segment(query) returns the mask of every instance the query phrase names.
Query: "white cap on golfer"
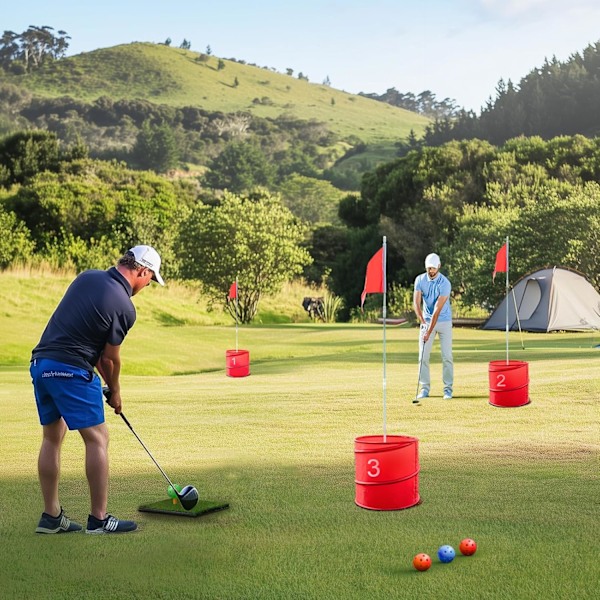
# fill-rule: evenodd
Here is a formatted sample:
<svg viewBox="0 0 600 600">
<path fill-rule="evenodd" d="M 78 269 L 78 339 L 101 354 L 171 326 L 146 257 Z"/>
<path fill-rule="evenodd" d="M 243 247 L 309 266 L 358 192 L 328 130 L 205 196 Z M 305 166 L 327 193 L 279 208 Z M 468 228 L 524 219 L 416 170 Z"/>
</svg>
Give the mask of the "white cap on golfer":
<svg viewBox="0 0 600 600">
<path fill-rule="evenodd" d="M 434 268 L 439 269 L 441 265 L 441 261 L 439 256 L 435 253 L 431 253 L 426 257 L 425 262 L 425 269 L 433 267 Z"/>
<path fill-rule="evenodd" d="M 152 279 L 164 287 L 164 282 L 159 272 L 161 264 L 161 259 L 157 251 L 149 245 L 138 245 L 129 250 L 134 256 L 137 263 L 152 270 L 154 274 Z"/>
</svg>

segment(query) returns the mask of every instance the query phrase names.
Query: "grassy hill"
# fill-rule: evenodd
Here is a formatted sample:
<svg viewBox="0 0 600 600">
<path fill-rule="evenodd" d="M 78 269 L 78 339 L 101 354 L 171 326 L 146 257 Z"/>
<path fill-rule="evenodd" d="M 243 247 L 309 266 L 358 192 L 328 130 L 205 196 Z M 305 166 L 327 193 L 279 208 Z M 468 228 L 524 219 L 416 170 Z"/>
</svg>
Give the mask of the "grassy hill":
<svg viewBox="0 0 600 600">
<path fill-rule="evenodd" d="M 260 117 L 273 118 L 285 114 L 308 120 L 313 119 L 326 124 L 328 128 L 343 137 L 356 136 L 368 144 L 396 141 L 407 136 L 412 128 L 419 135 L 430 120 L 420 115 L 380 102 L 344 92 L 322 84 L 317 84 L 262 68 L 207 55 L 205 61 L 199 61 L 197 52 L 155 44 L 136 42 L 81 54 L 44 65 L 38 70 L 28 74 L 8 76 L 8 80 L 41 97 L 69 96 L 89 102 L 103 96 L 119 99 L 143 98 L 154 103 L 172 106 L 195 106 L 210 111 L 221 111 L 225 113 L 244 111 Z M 219 70 L 219 60 L 223 66 Z"/>
</svg>

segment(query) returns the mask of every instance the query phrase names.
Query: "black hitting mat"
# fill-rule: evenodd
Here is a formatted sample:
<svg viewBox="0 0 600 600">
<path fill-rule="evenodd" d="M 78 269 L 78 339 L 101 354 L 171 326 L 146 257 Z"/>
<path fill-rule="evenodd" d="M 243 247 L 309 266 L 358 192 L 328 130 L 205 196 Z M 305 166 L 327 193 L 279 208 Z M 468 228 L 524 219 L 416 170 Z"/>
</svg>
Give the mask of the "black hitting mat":
<svg viewBox="0 0 600 600">
<path fill-rule="evenodd" d="M 185 510 L 179 502 L 174 503 L 172 498 L 167 499 L 139 506 L 138 511 L 143 512 L 156 513 L 189 517 L 197 517 L 214 512 L 229 508 L 229 503 L 215 501 L 199 500 L 195 507 L 190 510 Z"/>
</svg>

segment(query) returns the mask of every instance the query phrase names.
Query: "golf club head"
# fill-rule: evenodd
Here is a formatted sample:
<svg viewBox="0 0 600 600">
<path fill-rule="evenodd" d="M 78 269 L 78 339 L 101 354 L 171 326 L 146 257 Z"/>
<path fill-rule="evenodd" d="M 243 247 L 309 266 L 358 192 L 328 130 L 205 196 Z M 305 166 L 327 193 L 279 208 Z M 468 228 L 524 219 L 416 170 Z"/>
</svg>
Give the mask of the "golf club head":
<svg viewBox="0 0 600 600">
<path fill-rule="evenodd" d="M 197 489 L 194 486 L 186 485 L 177 495 L 181 504 L 185 510 L 190 510 L 195 507 L 197 503 L 199 498 Z"/>
</svg>

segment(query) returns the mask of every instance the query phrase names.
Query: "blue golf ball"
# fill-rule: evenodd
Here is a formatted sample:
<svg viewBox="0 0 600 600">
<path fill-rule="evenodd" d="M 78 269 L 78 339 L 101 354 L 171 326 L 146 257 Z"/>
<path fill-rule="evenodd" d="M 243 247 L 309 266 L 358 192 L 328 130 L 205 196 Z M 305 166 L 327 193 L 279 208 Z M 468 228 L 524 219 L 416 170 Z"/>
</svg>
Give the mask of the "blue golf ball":
<svg viewBox="0 0 600 600">
<path fill-rule="evenodd" d="M 449 545 L 444 545 L 439 548 L 437 552 L 440 562 L 445 563 L 450 563 L 455 557 L 455 550 Z"/>
</svg>

